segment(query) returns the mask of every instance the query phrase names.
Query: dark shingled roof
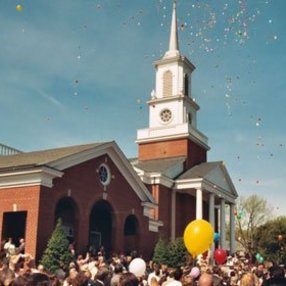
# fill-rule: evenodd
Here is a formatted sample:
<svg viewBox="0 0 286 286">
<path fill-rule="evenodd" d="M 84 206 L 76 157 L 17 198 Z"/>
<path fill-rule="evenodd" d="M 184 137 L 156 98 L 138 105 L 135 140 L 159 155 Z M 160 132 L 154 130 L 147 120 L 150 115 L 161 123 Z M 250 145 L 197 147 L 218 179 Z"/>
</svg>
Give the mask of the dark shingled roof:
<svg viewBox="0 0 286 286">
<path fill-rule="evenodd" d="M 140 161 L 136 159 L 130 159 L 130 161 L 133 166 L 138 168 L 147 172 L 159 172 L 163 173 L 172 167 L 178 164 L 182 163 L 187 159 L 184 157 L 176 157 L 172 158 L 165 158 L 161 159 L 149 160 Z"/>
<path fill-rule="evenodd" d="M 186 179 L 202 178 L 206 176 L 208 173 L 217 167 L 223 164 L 223 162 L 222 161 L 219 161 L 215 162 L 207 162 L 199 164 L 188 170 L 177 178 L 177 180 Z"/>
<path fill-rule="evenodd" d="M 104 144 L 108 143 L 110 142 L 100 142 L 102 143 L 97 143 L 71 146 L 67 147 L 52 149 L 37 151 L 29 152 L 25 152 L 14 155 L 6 156 L 0 156 L 0 169 L 18 168 L 23 167 L 28 167 L 46 165 L 59 159 L 67 157 L 74 154 L 82 152 L 86 150 L 91 149 Z"/>
</svg>

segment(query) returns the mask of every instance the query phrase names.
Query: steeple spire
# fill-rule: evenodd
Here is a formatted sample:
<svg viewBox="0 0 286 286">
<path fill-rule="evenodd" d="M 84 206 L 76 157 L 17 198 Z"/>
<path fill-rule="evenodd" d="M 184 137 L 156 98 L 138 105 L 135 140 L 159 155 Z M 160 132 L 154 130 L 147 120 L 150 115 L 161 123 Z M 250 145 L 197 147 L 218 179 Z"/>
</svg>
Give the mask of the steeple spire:
<svg viewBox="0 0 286 286">
<path fill-rule="evenodd" d="M 176 8 L 176 0 L 173 0 L 173 6 L 172 19 L 170 32 L 169 49 L 166 53 L 165 52 L 164 58 L 167 58 L 177 56 L 181 53 L 179 52 L 178 35 L 177 25 Z"/>
</svg>

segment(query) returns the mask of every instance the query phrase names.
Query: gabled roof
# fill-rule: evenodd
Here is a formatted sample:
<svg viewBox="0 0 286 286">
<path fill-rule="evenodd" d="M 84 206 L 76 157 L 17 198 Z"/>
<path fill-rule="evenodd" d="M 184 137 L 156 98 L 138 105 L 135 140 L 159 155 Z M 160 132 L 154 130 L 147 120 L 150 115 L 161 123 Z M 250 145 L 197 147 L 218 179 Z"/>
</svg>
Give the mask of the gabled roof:
<svg viewBox="0 0 286 286">
<path fill-rule="evenodd" d="M 207 162 L 199 164 L 188 170 L 177 178 L 177 180 L 186 179 L 204 178 L 204 177 L 214 169 L 221 165 L 224 162 L 220 161 L 216 161 L 218 162 Z"/>
<path fill-rule="evenodd" d="M 188 170 L 176 178 L 176 186 L 182 189 L 190 187 L 191 182 L 200 181 L 202 182 L 203 186 L 207 189 L 212 192 L 220 192 L 222 196 L 223 194 L 235 200 L 238 196 L 237 192 L 229 174 L 222 160 L 217 162 L 207 162 L 199 164 Z"/>
<path fill-rule="evenodd" d="M 90 149 L 109 143 L 110 142 L 105 142 L 101 143 L 97 143 L 81 145 L 72 146 L 60 148 L 28 152 L 19 153 L 14 155 L 6 156 L 0 156 L 0 173 L 2 168 L 6 170 L 10 168 L 14 169 L 23 167 L 32 166 L 37 166 L 48 165 L 55 161 L 81 152 Z"/>
<path fill-rule="evenodd" d="M 170 169 L 171 168 L 179 164 L 183 164 L 187 158 L 183 157 L 176 157 L 174 158 L 168 158 L 149 160 L 140 161 L 136 159 L 138 158 L 132 159 L 130 159 L 131 164 L 135 167 L 145 171 L 146 172 L 159 172 L 164 173 Z"/>
<path fill-rule="evenodd" d="M 186 159 L 185 157 L 176 157 L 174 158 L 166 158 L 162 159 L 146 160 L 142 161 L 134 160 L 131 163 L 139 176 L 140 176 L 142 181 L 147 184 L 150 184 L 150 178 L 153 184 L 154 182 L 154 177 L 164 179 L 166 184 L 171 187 L 173 183 L 173 179 L 183 172 L 184 168 L 184 164 Z"/>
<path fill-rule="evenodd" d="M 0 157 L 0 187 L 5 188 L 5 186 L 17 185 L 16 176 L 27 176 L 32 173 L 38 172 L 38 173 L 49 170 L 52 170 L 57 173 L 49 177 L 50 180 L 57 176 L 61 176 L 60 173 L 61 172 L 68 168 L 79 164 L 98 157 L 107 154 L 117 167 L 143 203 L 148 207 L 154 207 L 155 202 L 154 199 L 148 190 L 134 170 L 130 163 L 115 141 L 108 142 L 81 145 L 38 151 L 24 153 L 20 153 L 15 155 Z M 42 180 L 34 180 L 34 184 L 43 184 Z M 47 186 L 52 187 L 52 182 L 48 183 L 44 182 Z M 23 179 L 22 178 L 21 182 L 23 185 Z"/>
</svg>

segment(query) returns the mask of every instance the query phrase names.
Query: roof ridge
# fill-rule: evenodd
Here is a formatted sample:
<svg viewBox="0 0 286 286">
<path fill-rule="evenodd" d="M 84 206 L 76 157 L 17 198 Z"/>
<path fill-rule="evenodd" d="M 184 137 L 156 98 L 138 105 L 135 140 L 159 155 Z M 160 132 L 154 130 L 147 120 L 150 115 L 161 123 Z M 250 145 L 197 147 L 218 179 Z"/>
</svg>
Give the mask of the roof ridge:
<svg viewBox="0 0 286 286">
<path fill-rule="evenodd" d="M 43 149 L 28 151 L 24 151 L 20 154 L 26 154 L 42 152 L 46 152 L 60 150 L 65 150 L 73 148 L 83 147 L 87 146 L 86 147 L 90 146 L 91 147 L 113 142 L 114 141 L 104 141 L 102 142 L 91 143 L 81 144 L 73 145 L 58 147 L 53 148 Z M 18 153 L 17 155 L 19 155 Z"/>
</svg>

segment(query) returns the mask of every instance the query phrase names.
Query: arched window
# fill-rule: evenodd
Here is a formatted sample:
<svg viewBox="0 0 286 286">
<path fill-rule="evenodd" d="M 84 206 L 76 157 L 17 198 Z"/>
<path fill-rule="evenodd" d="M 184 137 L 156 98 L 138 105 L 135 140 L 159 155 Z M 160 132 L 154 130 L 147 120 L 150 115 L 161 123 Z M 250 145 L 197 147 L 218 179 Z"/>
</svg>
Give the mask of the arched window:
<svg viewBox="0 0 286 286">
<path fill-rule="evenodd" d="M 172 72 L 170 71 L 166 71 L 163 75 L 163 97 L 167 97 L 172 96 Z"/>
<path fill-rule="evenodd" d="M 66 235 L 70 242 L 74 241 L 76 232 L 77 224 L 78 209 L 76 204 L 72 199 L 68 197 L 63 198 L 58 201 L 55 211 L 55 223 L 54 221 L 55 225 L 60 217 L 62 221 L 62 227 Z"/>
<path fill-rule="evenodd" d="M 124 235 L 126 236 L 131 235 L 135 235 L 137 234 L 137 230 L 138 224 L 137 219 L 134 215 L 130 215 L 126 218 L 124 226 Z"/>
<path fill-rule="evenodd" d="M 113 224 L 113 210 L 111 205 L 105 200 L 101 199 L 95 203 L 90 213 L 89 220 L 89 244 L 95 254 L 102 246 L 108 256 L 112 248 L 112 244 L 113 230 L 112 226 Z"/>
<path fill-rule="evenodd" d="M 185 74 L 184 77 L 184 92 L 186 96 L 189 96 L 189 79 L 188 74 Z"/>
</svg>

